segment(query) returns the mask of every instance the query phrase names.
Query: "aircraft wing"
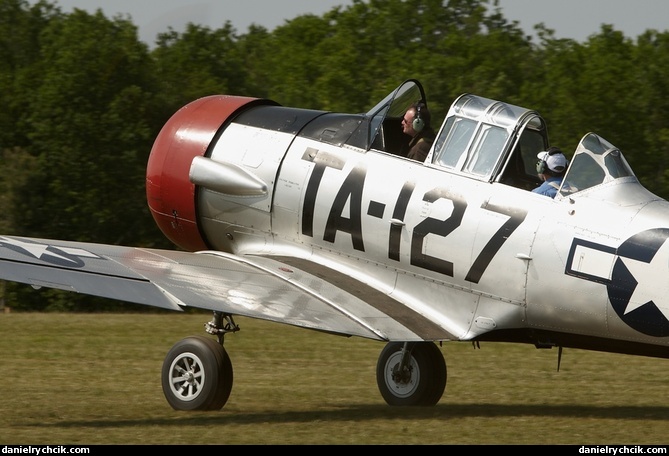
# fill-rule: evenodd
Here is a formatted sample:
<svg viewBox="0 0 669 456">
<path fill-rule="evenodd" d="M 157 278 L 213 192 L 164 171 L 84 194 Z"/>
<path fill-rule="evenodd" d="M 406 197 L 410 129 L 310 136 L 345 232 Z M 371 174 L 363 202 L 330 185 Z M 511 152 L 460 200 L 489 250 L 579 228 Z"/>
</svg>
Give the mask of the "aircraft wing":
<svg viewBox="0 0 669 456">
<path fill-rule="evenodd" d="M 379 340 L 400 340 L 404 341 L 450 339 L 455 338 L 427 319 L 384 294 L 370 288 L 361 293 L 360 289 L 367 286 L 357 282 L 354 293 L 286 263 L 265 257 L 242 257 L 219 252 L 191 253 L 187 252 L 8 236 L 0 236 L 0 279 L 29 284 L 38 287 L 54 288 L 179 311 L 186 306 L 274 321 L 312 329 Z"/>
</svg>

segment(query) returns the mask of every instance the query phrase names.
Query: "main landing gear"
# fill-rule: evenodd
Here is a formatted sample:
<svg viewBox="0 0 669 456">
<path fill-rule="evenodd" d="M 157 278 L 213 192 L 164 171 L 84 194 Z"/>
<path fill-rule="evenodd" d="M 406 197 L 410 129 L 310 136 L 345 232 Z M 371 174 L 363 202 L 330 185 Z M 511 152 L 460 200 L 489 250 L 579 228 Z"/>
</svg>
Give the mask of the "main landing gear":
<svg viewBox="0 0 669 456">
<path fill-rule="evenodd" d="M 447 378 L 446 365 L 442 354 L 437 346 L 431 342 L 391 342 L 382 350 L 377 365 L 376 374 L 378 387 L 385 401 L 392 406 L 433 406 L 439 401 L 445 389 Z"/>
<path fill-rule="evenodd" d="M 194 336 L 181 340 L 170 349 L 163 363 L 161 378 L 164 395 L 173 409 L 183 411 L 208 411 L 221 409 L 230 397 L 233 381 L 233 370 L 231 361 L 223 345 L 224 334 L 240 330 L 230 315 L 214 312 L 214 318 L 205 325 L 207 333 L 218 336 L 218 342 L 208 337 Z M 440 349 L 432 342 L 389 342 L 379 356 L 376 370 L 377 384 L 383 398 L 390 406 L 433 406 L 439 401 L 445 389 L 447 377 L 446 365 Z"/>
<path fill-rule="evenodd" d="M 163 391 L 168 403 L 176 410 L 186 411 L 219 410 L 224 406 L 230 395 L 233 382 L 233 370 L 231 361 L 223 345 L 223 338 L 226 333 L 239 331 L 239 327 L 234 322 L 231 316 L 215 312 L 212 320 L 205 325 L 206 331 L 211 334 L 218 336 L 218 342 L 204 336 L 194 336 L 183 339 L 174 345 L 168 353 L 163 363 L 161 378 Z"/>
</svg>

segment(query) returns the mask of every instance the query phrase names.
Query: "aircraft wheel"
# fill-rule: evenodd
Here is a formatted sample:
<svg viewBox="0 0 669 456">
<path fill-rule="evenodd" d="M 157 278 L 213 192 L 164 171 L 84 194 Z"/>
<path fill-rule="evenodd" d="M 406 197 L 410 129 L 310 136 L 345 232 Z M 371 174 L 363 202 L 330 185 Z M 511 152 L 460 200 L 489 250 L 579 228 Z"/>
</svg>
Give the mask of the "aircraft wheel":
<svg viewBox="0 0 669 456">
<path fill-rule="evenodd" d="M 176 343 L 168 353 L 163 363 L 162 372 L 162 386 L 165 397 L 173 409 L 185 411 L 202 410 L 217 410 L 222 408 L 228 400 L 232 388 L 233 378 L 233 371 L 231 361 L 223 346 L 210 338 L 198 336 L 192 336 L 184 339 Z"/>
<path fill-rule="evenodd" d="M 433 342 L 416 342 L 407 344 L 407 348 L 410 352 L 409 363 L 402 373 L 398 371 L 402 355 L 403 342 L 391 342 L 386 345 L 380 355 L 377 365 L 376 374 L 378 387 L 385 401 L 392 406 L 433 406 L 440 400 L 445 388 L 447 377 L 445 361 L 438 347 Z"/>
</svg>

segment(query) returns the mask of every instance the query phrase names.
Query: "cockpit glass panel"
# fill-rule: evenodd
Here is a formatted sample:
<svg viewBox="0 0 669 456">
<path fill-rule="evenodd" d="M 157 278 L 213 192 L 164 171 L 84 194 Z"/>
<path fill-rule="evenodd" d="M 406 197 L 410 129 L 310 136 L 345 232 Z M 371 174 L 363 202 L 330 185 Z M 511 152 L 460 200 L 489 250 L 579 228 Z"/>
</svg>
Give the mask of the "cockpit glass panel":
<svg viewBox="0 0 669 456">
<path fill-rule="evenodd" d="M 516 124 L 518 120 L 527 110 L 523 108 L 519 108 L 509 104 L 500 102 L 495 102 L 490 108 L 488 115 L 494 124 L 506 127 L 512 126 Z"/>
<path fill-rule="evenodd" d="M 365 118 L 371 120 L 363 125 L 367 130 L 356 135 L 356 139 L 366 133 L 366 141 L 362 147 L 368 149 L 371 147 L 382 150 L 388 151 L 386 136 L 384 129 L 387 121 L 391 123 L 396 119 L 401 119 L 408 108 L 414 103 L 420 101 L 426 103 L 425 95 L 422 87 L 418 81 L 411 79 L 404 82 L 365 114 Z M 398 120 L 396 125 L 399 130 L 401 126 Z M 351 143 L 351 145 L 358 146 L 359 140 L 356 144 Z"/>
<path fill-rule="evenodd" d="M 538 132 L 541 140 L 545 135 L 545 126 L 537 113 L 524 108 L 470 94 L 464 94 L 452 104 L 444 124 L 439 132 L 431 153 L 428 158 L 433 163 L 473 177 L 480 180 L 492 181 L 503 167 L 517 140 L 516 136 L 525 129 Z M 518 170 L 508 172 L 526 174 L 522 169 Z M 542 149 L 546 141 L 542 141 L 537 151 Z M 515 160 L 514 165 L 520 164 L 523 160 Z"/>
<path fill-rule="evenodd" d="M 466 158 L 466 153 L 469 144 L 476 130 L 477 122 L 472 120 L 454 117 L 449 117 L 446 123 L 435 143 L 435 153 L 437 157 L 437 163 L 442 166 L 450 168 L 460 168 L 459 163 L 461 164 L 463 159 Z"/>
<path fill-rule="evenodd" d="M 422 89 L 415 80 L 411 80 L 406 81 L 399 87 L 389 94 L 381 101 L 367 112 L 367 116 L 374 116 L 391 106 L 389 114 L 394 116 L 404 114 L 404 110 L 414 102 L 425 98 Z"/>
<path fill-rule="evenodd" d="M 622 155 L 622 153 L 617 149 L 613 149 L 604 154 L 604 163 L 609 175 L 614 178 L 627 177 L 633 175 L 633 174 Z"/>
<path fill-rule="evenodd" d="M 571 162 L 570 169 L 568 176 L 565 180 L 569 185 L 562 190 L 562 194 L 571 193 L 575 191 L 587 189 L 604 181 L 605 175 L 603 168 L 598 165 L 593 157 L 587 154 L 575 155 Z"/>
<path fill-rule="evenodd" d="M 509 135 L 505 129 L 498 127 L 486 125 L 482 125 L 477 142 L 466 162 L 465 166 L 465 170 L 475 175 L 482 176 L 490 176 L 492 173 L 504 148 L 506 142 Z"/>
<path fill-rule="evenodd" d="M 630 177 L 636 177 L 620 150 L 604 139 L 593 133 L 588 133 L 581 141 L 572 159 L 565 177 L 563 187 L 559 192 L 563 195 L 570 194 L 621 178 Z"/>
</svg>

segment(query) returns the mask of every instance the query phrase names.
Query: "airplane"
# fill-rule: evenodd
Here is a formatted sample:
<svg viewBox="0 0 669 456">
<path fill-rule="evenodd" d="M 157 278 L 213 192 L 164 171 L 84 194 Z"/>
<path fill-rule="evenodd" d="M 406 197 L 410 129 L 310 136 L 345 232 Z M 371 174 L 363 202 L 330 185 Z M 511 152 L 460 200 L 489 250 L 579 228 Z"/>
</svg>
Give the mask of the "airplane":
<svg viewBox="0 0 669 456">
<path fill-rule="evenodd" d="M 592 131 L 584 135 L 571 157 L 564 184 L 554 199 L 529 191 L 539 185 L 536 155 L 550 147 L 546 122 L 537 111 L 465 92 L 452 102 L 425 162 L 407 159 L 398 152 L 408 140 L 400 125 L 407 108 L 416 101 L 429 102 L 420 81 L 409 78 L 367 112 L 353 114 L 287 107 L 268 99 L 227 95 L 209 95 L 186 104 L 167 121 L 154 142 L 147 165 L 146 194 L 151 216 L 176 249 L 168 250 L 0 235 L 0 279 L 180 311 L 189 306 L 214 312 L 202 335 L 190 336 L 176 343 L 166 354 L 160 376 L 167 404 L 177 411 L 221 409 L 229 399 L 233 382 L 232 360 L 224 347 L 225 334 L 239 331 L 234 316 L 257 318 L 342 336 L 367 338 L 385 343 L 377 360 L 376 379 L 381 396 L 389 406 L 434 406 L 444 394 L 447 377 L 446 363 L 439 346 L 446 341 L 523 343 L 540 348 L 572 348 L 669 359 L 669 203 L 643 187 L 619 149 Z"/>
</svg>

